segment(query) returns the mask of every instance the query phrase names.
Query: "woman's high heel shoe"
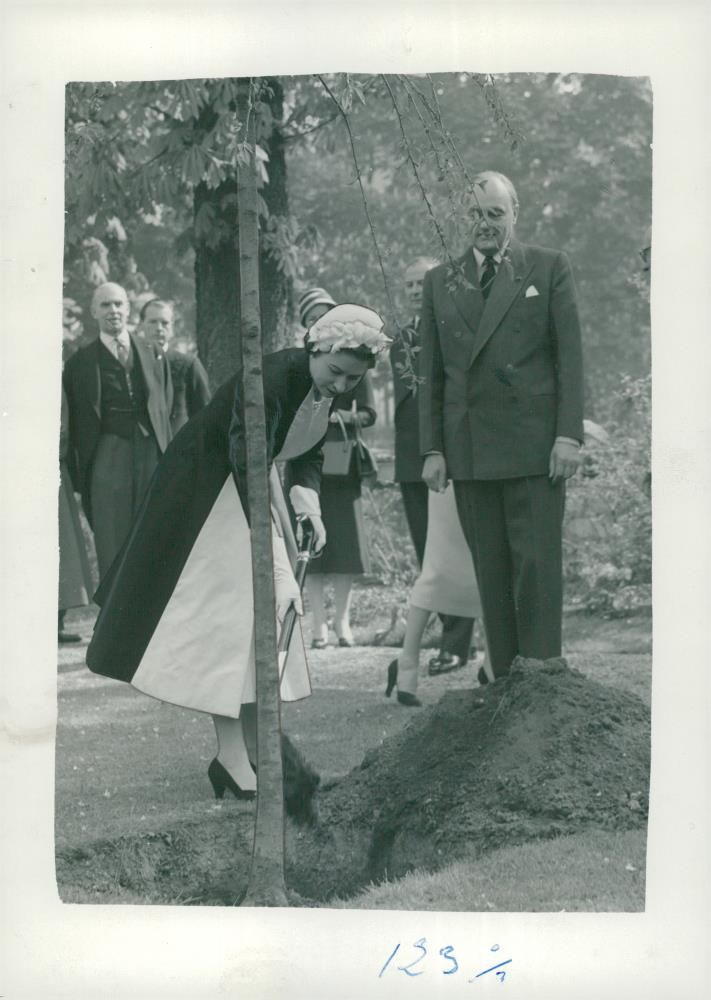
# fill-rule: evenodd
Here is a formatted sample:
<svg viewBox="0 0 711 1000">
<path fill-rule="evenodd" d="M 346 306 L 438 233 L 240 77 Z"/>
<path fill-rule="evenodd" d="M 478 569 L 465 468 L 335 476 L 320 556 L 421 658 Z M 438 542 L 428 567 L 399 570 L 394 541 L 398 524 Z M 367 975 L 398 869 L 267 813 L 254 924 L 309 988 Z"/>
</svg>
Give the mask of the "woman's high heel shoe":
<svg viewBox="0 0 711 1000">
<path fill-rule="evenodd" d="M 257 793 L 253 790 L 244 790 L 239 786 L 217 758 L 213 758 L 208 768 L 208 776 L 214 791 L 216 799 L 222 799 L 227 788 L 237 799 L 246 800 L 253 800 Z"/>
<path fill-rule="evenodd" d="M 390 697 L 393 690 L 397 683 L 398 669 L 398 660 L 394 659 L 388 666 L 387 671 L 387 684 L 385 692 L 386 697 Z M 397 690 L 397 700 L 399 704 L 408 707 L 421 707 L 422 703 L 415 695 L 409 692 Z"/>
<path fill-rule="evenodd" d="M 388 666 L 387 671 L 387 684 L 385 692 L 385 697 L 390 697 L 393 689 L 395 686 L 397 681 L 398 667 L 398 660 L 394 659 Z"/>
</svg>

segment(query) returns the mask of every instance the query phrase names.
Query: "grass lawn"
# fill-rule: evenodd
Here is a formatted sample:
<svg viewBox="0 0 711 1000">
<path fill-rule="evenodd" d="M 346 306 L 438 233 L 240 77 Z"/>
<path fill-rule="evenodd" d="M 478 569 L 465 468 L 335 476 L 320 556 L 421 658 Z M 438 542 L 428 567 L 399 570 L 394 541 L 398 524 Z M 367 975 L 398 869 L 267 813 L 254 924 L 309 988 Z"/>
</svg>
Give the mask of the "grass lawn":
<svg viewBox="0 0 711 1000">
<path fill-rule="evenodd" d="M 56 839 L 61 896 L 66 902 L 187 903 L 194 897 L 190 873 L 202 871 L 207 875 L 249 859 L 253 810 L 249 803 L 214 803 L 205 772 L 215 751 L 212 724 L 205 715 L 174 708 L 141 695 L 125 685 L 94 676 L 82 664 L 94 617 L 87 611 L 68 616 L 68 627 L 81 632 L 85 642 L 59 652 L 59 712 L 56 749 Z M 459 862 L 434 874 L 412 873 L 397 883 L 376 886 L 338 905 L 359 908 L 468 910 L 641 910 L 644 905 L 644 835 L 589 831 L 560 840 L 532 843 Z M 284 727 L 325 779 L 342 775 L 360 763 L 365 752 L 409 723 L 413 713 L 382 697 L 386 665 L 397 652 L 394 648 L 360 647 L 315 651 L 309 656 L 314 694 L 310 699 L 284 706 Z M 645 617 L 607 622 L 573 614 L 566 619 L 566 654 L 572 666 L 602 683 L 633 692 L 649 705 L 651 688 L 651 622 Z M 419 692 L 424 704 L 434 704 L 445 692 L 474 686 L 472 666 L 442 677 L 423 677 Z"/>
<path fill-rule="evenodd" d="M 463 911 L 534 912 L 609 912 L 638 911 L 644 909 L 646 834 L 640 831 L 614 832 L 592 830 L 572 836 L 502 849 L 475 860 L 458 861 L 435 873 L 413 872 L 394 883 L 387 882 L 369 888 L 354 898 L 327 905 L 352 909 Z"/>
</svg>

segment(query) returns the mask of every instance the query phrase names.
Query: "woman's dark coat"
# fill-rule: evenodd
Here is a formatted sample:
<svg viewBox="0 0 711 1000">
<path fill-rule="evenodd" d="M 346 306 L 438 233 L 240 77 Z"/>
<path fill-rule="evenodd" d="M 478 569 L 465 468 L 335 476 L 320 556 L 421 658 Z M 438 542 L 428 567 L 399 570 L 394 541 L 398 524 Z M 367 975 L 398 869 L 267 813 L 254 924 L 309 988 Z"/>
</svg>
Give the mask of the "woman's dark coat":
<svg viewBox="0 0 711 1000">
<path fill-rule="evenodd" d="M 233 474 L 247 518 L 245 440 L 239 375 L 234 375 L 217 390 L 211 402 L 182 428 L 163 455 L 124 549 L 102 583 L 94 600 L 102 606 L 87 654 L 87 665 L 96 673 L 129 682 L 133 677 L 202 527 L 229 474 Z M 302 349 L 287 349 L 265 357 L 263 370 L 268 464 L 279 454 L 295 414 L 312 386 L 307 353 Z M 319 491 L 323 450 L 320 443 L 291 463 L 292 482 Z M 250 571 L 246 566 L 235 566 L 236 575 Z"/>
</svg>

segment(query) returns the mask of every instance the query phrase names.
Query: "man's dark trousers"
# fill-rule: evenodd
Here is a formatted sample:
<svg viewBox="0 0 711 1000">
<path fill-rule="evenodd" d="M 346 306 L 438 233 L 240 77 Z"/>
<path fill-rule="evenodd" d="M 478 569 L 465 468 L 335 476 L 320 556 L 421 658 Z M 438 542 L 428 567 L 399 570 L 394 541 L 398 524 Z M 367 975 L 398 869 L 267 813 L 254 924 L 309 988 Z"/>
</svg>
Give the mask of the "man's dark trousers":
<svg viewBox="0 0 711 1000">
<path fill-rule="evenodd" d="M 492 668 L 495 674 L 506 673 L 515 655 L 543 659 L 561 656 L 562 606 L 562 552 L 561 533 L 565 491 L 563 482 L 552 484 L 547 475 L 499 480 L 479 480 L 453 481 L 461 523 L 472 553 L 478 580 Z"/>
</svg>

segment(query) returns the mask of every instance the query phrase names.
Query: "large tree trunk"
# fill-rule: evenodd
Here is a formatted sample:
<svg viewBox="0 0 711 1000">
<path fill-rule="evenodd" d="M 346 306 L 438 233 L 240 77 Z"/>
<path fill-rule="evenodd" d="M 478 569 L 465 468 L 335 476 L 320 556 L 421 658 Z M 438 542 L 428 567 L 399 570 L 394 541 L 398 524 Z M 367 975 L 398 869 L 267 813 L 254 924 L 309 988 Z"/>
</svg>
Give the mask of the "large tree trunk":
<svg viewBox="0 0 711 1000">
<path fill-rule="evenodd" d="M 238 177 L 239 260 L 242 337 L 241 344 L 248 501 L 249 505 L 255 624 L 255 656 L 257 711 L 257 807 L 249 884 L 242 905 L 259 906 L 288 906 L 284 878 L 284 812 L 279 680 L 271 529 L 271 508 L 268 475 L 262 365 L 262 339 L 260 321 L 259 258 L 256 161 L 253 151 L 247 163 L 240 163 Z M 250 93 L 249 80 L 241 80 L 239 87 L 239 119 L 248 122 L 246 141 L 254 152 L 255 134 L 255 114 L 246 115 Z"/>
<path fill-rule="evenodd" d="M 239 362 L 239 338 L 242 327 L 238 262 L 239 246 L 239 229 L 237 219 L 237 183 L 228 182 L 213 190 L 202 184 L 196 188 L 194 196 L 194 216 L 208 205 L 214 219 L 214 225 L 210 227 L 212 242 L 200 238 L 195 247 L 196 325 L 198 352 L 207 369 L 214 387 L 219 385 L 237 369 Z M 283 113 L 283 89 L 278 80 L 270 79 L 268 92 L 264 96 L 270 112 L 260 117 L 258 143 L 270 155 L 267 167 L 269 181 L 260 191 L 272 220 L 288 215 L 288 198 L 284 144 L 280 129 Z M 288 343 L 291 316 L 292 281 L 280 271 L 275 256 L 261 247 L 260 252 L 260 297 L 264 352 L 270 352 Z"/>
</svg>

